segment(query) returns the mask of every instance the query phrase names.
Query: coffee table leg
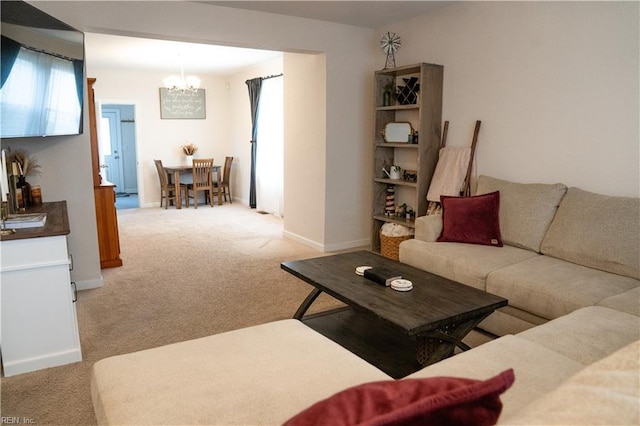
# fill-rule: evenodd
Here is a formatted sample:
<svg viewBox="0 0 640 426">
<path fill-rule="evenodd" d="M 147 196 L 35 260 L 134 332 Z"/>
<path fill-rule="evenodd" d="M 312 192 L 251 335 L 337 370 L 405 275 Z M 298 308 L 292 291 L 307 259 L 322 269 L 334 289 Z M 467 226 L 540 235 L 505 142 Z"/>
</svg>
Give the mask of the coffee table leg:
<svg viewBox="0 0 640 426">
<path fill-rule="evenodd" d="M 300 320 L 304 315 L 310 306 L 320 294 L 322 291 L 315 287 L 305 299 L 297 310 L 293 318 Z"/>
<path fill-rule="evenodd" d="M 451 324 L 425 333 L 417 336 L 417 360 L 423 367 L 434 363 L 453 355 L 456 346 L 465 351 L 471 348 L 462 342 L 462 339 L 479 323 L 490 314 L 486 314 L 478 318 L 473 319 L 457 324 Z"/>
</svg>

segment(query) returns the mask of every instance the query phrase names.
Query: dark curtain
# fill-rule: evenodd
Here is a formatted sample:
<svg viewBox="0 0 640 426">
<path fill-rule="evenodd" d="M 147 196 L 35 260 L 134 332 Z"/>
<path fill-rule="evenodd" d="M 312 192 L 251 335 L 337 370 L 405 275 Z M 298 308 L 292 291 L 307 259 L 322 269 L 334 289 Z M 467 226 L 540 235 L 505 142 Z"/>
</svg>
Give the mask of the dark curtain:
<svg viewBox="0 0 640 426">
<path fill-rule="evenodd" d="M 250 101 L 252 126 L 251 147 L 251 161 L 250 184 L 250 191 L 249 200 L 250 208 L 256 208 L 257 204 L 256 197 L 256 170 L 257 148 L 257 143 L 258 125 L 257 121 L 258 117 L 260 95 L 263 78 L 255 78 L 245 82 L 247 83 Z"/>
<path fill-rule="evenodd" d="M 20 43 L 13 40 L 4 36 L 1 36 L 1 50 L 0 61 L 1 77 L 1 81 L 0 88 L 4 85 L 9 75 L 12 68 L 17 57 L 21 47 Z"/>
<path fill-rule="evenodd" d="M 77 95 L 81 107 L 81 111 L 79 127 L 79 133 L 82 133 L 83 127 L 83 101 L 84 73 L 84 65 L 83 60 L 73 59 L 73 65 L 75 77 Z"/>
</svg>

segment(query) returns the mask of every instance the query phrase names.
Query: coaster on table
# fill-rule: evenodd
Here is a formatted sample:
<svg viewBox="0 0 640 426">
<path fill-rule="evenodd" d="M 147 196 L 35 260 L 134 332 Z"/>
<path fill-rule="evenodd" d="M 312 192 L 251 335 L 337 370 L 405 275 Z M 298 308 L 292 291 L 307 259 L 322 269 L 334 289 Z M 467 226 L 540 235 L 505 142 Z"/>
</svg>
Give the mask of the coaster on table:
<svg viewBox="0 0 640 426">
<path fill-rule="evenodd" d="M 397 291 L 409 291 L 413 289 L 413 286 L 411 281 L 404 279 L 396 279 L 391 282 L 391 288 Z"/>
<path fill-rule="evenodd" d="M 355 271 L 357 275 L 364 276 L 364 271 L 373 267 L 369 266 L 358 266 Z"/>
</svg>

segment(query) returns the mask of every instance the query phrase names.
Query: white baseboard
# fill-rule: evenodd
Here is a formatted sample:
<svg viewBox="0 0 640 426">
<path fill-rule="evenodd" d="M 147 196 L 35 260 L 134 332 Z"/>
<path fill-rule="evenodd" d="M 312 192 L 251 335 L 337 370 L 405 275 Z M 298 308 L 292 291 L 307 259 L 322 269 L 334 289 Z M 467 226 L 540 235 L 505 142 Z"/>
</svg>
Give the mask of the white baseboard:
<svg viewBox="0 0 640 426">
<path fill-rule="evenodd" d="M 159 208 L 160 206 L 159 201 L 153 201 L 155 202 L 141 204 L 140 203 L 139 208 Z M 238 203 L 243 204 L 248 206 L 248 204 L 249 204 L 247 200 L 243 200 L 238 198 L 232 197 L 232 203 Z M 185 208 L 183 204 L 182 208 Z M 163 207 L 164 209 L 164 203 L 163 205 L 162 209 Z M 219 204 L 215 204 L 216 206 Z"/>
<path fill-rule="evenodd" d="M 324 247 L 323 245 L 311 240 L 294 233 L 284 230 L 283 233 L 283 237 L 288 238 L 295 241 L 300 243 L 308 247 L 310 247 L 319 251 L 324 252 Z"/>
<path fill-rule="evenodd" d="M 325 251 L 330 252 L 336 251 L 347 250 L 355 248 L 361 248 L 363 247 L 370 248 L 371 244 L 370 237 L 365 239 L 357 240 L 325 245 Z"/>
<path fill-rule="evenodd" d="M 284 238 L 289 238 L 302 244 L 322 252 L 329 252 L 345 250 L 362 247 L 370 247 L 370 239 L 364 239 L 337 243 L 325 245 L 311 240 L 294 233 L 285 230 L 283 233 Z"/>
<path fill-rule="evenodd" d="M 3 361 L 4 376 L 7 377 L 30 372 L 72 363 L 78 362 L 82 360 L 82 357 L 80 349 L 73 349 L 68 351 L 50 354 L 38 357 L 24 359 L 11 361 Z"/>
<path fill-rule="evenodd" d="M 79 281 L 75 281 L 77 290 L 85 290 L 102 287 L 104 284 L 104 280 L 102 276 L 101 275 L 100 279 L 87 280 Z"/>
</svg>

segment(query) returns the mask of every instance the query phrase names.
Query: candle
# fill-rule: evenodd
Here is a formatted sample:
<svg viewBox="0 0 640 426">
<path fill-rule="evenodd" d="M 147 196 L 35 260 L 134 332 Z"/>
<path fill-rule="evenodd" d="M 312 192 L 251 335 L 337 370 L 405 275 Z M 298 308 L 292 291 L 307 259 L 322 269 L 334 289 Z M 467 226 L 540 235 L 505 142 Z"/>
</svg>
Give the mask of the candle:
<svg viewBox="0 0 640 426">
<path fill-rule="evenodd" d="M 0 184 L 2 193 L 1 196 L 2 202 L 7 201 L 8 185 L 7 175 L 6 160 L 5 150 L 2 150 L 2 160 L 1 169 Z"/>
</svg>

